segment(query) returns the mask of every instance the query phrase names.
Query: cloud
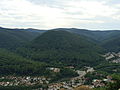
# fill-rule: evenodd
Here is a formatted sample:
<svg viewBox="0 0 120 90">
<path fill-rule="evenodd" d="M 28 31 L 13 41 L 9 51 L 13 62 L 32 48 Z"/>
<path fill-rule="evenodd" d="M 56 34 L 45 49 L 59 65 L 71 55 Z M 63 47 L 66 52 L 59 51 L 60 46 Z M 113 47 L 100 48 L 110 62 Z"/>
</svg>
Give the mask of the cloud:
<svg viewBox="0 0 120 90">
<path fill-rule="evenodd" d="M 114 25 L 115 20 L 120 21 L 119 10 L 120 12 L 120 4 L 115 0 L 73 0 L 1 0 L 0 5 L 0 25 L 7 27 L 18 27 L 23 28 L 21 27 L 28 28 L 30 27 L 35 28 L 46 29 L 50 28 L 65 27 L 75 27 L 80 28 L 97 29 L 97 27 L 101 29 L 108 28 L 107 23 L 112 23 L 112 21 Z M 113 25 L 113 29 L 116 28 L 120 28 L 119 26 Z M 104 25 L 104 27 L 102 27 L 99 25 Z M 116 24 L 120 24 L 120 23 L 118 23 Z"/>
</svg>

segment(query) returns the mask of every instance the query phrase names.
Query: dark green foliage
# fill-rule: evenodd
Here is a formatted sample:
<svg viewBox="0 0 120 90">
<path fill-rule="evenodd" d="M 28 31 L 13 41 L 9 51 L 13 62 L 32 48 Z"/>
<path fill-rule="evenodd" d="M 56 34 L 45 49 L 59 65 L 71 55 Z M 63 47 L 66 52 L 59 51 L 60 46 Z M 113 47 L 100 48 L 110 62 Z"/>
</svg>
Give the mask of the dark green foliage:
<svg viewBox="0 0 120 90">
<path fill-rule="evenodd" d="M 34 32 L 28 31 L 30 30 L 18 29 L 13 29 L 1 28 L 0 26 L 0 48 L 4 48 L 11 49 L 12 48 L 13 49 L 22 45 L 26 42 L 27 42 L 33 39 L 39 35 L 40 35 L 40 33 Z"/>
<path fill-rule="evenodd" d="M 79 75 L 74 71 L 71 69 L 63 68 L 62 70 L 61 68 L 60 74 L 61 72 L 61 77 L 74 77 Z"/>
<path fill-rule="evenodd" d="M 103 31 L 92 31 L 84 29 L 68 28 L 57 28 L 59 29 L 54 29 L 52 30 L 59 31 L 66 31 L 70 32 L 75 33 L 84 37 L 89 41 L 94 42 L 97 44 L 103 45 L 102 46 L 106 49 L 108 50 L 106 51 L 119 51 L 120 49 L 119 45 L 120 45 L 119 43 L 120 41 L 119 42 L 120 38 L 119 40 L 120 31 L 115 30 Z M 22 45 L 27 41 L 29 41 L 35 38 L 42 33 L 46 32 L 45 30 L 41 30 L 31 29 L 32 28 L 28 29 L 15 29 L 1 28 L 0 26 L 0 48 L 8 48 L 6 49 L 10 48 L 9 49 L 17 47 Z"/>
<path fill-rule="evenodd" d="M 120 73 L 120 64 L 118 63 L 119 64 L 113 63 L 104 63 L 103 65 L 103 63 L 99 65 L 94 68 L 97 69 L 97 70 L 106 72 L 110 74 L 116 73 Z"/>
<path fill-rule="evenodd" d="M 118 90 L 120 87 L 120 74 L 114 74 L 112 75 L 114 82 L 115 83 L 109 83 L 107 87 L 107 90 Z"/>
<path fill-rule="evenodd" d="M 120 31 L 119 30 L 115 30 L 101 31 L 92 31 L 84 29 L 69 28 L 68 29 L 66 28 L 59 28 L 57 29 L 53 29 L 56 30 L 61 31 L 62 30 L 67 31 L 78 34 L 79 35 L 83 35 L 87 37 L 88 39 L 89 40 L 94 42 L 102 46 L 106 49 L 106 52 L 111 51 L 115 51 L 116 52 L 120 51 Z"/>
<path fill-rule="evenodd" d="M 44 75 L 46 73 L 50 74 L 44 69 L 46 68 L 46 64 L 42 63 L 29 60 L 22 57 L 14 53 L 12 53 L 8 51 L 1 49 L 0 50 L 0 75 L 14 75 L 12 74 L 19 75 Z"/>
<path fill-rule="evenodd" d="M 53 82 L 66 79 L 66 78 L 70 78 L 78 76 L 77 72 L 76 72 L 71 69 L 66 68 L 62 68 L 59 73 L 55 73 L 52 77 L 52 80 L 51 81 Z"/>
<path fill-rule="evenodd" d="M 79 35 L 83 35 L 89 38 L 89 40 L 91 40 L 98 43 L 99 41 L 99 43 L 103 42 L 103 41 L 108 39 L 112 37 L 115 37 L 120 35 L 120 31 L 119 30 L 115 30 L 101 31 L 97 30 L 95 31 L 84 29 L 70 28 L 56 28 L 58 29 L 54 29 L 52 30 L 61 31 L 62 30 L 67 31 L 78 34 Z"/>
<path fill-rule="evenodd" d="M 102 46 L 108 50 L 109 51 L 116 52 L 120 51 L 120 36 L 114 36 L 116 37 L 112 37 L 102 43 Z"/>
<path fill-rule="evenodd" d="M 100 55 L 103 50 L 102 49 L 102 48 L 92 42 L 91 42 L 85 38 L 81 36 L 65 31 L 49 31 L 45 33 L 38 37 L 34 40 L 27 46 L 23 48 L 18 48 L 17 51 L 19 53 L 25 57 L 31 58 L 33 60 L 45 62 L 49 63 L 53 65 L 56 65 L 58 62 L 58 65 L 62 65 L 61 64 L 65 65 L 69 65 L 81 67 L 85 65 L 95 65 L 101 62 L 103 59 Z M 29 53 L 26 53 L 27 52 Z"/>
</svg>

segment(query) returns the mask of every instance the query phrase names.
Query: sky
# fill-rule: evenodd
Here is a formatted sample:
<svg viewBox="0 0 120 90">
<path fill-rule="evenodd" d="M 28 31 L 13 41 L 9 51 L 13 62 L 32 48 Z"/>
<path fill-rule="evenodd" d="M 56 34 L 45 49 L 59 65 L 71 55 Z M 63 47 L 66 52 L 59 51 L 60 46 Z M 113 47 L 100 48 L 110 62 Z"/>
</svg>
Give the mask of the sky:
<svg viewBox="0 0 120 90">
<path fill-rule="evenodd" d="M 1 27 L 14 28 L 30 28 L 43 29 L 62 28 L 78 28 L 82 29 L 101 30 L 112 30 L 112 29 L 116 30 L 120 30 L 120 0 L 0 0 L 0 25 Z"/>
</svg>

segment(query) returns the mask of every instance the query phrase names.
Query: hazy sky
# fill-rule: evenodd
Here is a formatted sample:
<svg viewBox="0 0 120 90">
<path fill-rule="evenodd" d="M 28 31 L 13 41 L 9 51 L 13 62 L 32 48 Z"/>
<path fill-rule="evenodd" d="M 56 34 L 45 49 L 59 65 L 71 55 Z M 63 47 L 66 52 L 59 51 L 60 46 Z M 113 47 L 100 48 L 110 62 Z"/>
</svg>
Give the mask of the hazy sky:
<svg viewBox="0 0 120 90">
<path fill-rule="evenodd" d="M 15 28 L 30 28 L 47 29 L 64 27 L 75 28 L 94 29 L 119 29 L 120 31 L 120 0 L 0 0 L 0 26 L 4 27 Z"/>
</svg>

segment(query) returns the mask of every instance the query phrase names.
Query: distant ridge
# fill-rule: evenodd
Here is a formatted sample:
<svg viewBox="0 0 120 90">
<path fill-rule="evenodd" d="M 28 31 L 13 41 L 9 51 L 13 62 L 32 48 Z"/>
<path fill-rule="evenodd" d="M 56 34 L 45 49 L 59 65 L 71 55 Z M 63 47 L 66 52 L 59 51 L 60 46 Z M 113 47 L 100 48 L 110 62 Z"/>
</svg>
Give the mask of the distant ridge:
<svg viewBox="0 0 120 90">
<path fill-rule="evenodd" d="M 28 29 L 30 30 L 18 29 L 14 29 L 4 28 L 0 27 L 0 48 L 5 48 L 9 49 L 21 46 L 22 45 L 26 42 L 30 41 L 35 38 L 43 32 L 41 31 L 38 32 L 33 30 Z"/>
<path fill-rule="evenodd" d="M 118 41 L 120 34 L 120 30 L 107 30 L 103 31 L 97 30 L 96 31 L 85 29 L 69 28 L 57 28 L 53 29 L 49 29 L 51 30 L 58 31 L 66 31 L 77 34 L 81 36 L 82 36 L 86 37 L 89 41 L 93 41 L 94 43 L 98 44 L 103 47 L 108 51 L 117 51 L 115 50 L 119 51 L 120 50 L 119 47 L 120 49 L 119 44 L 114 43 L 117 39 L 118 43 L 119 43 L 119 41 Z M 10 46 L 14 47 L 15 46 L 16 48 L 16 45 L 20 45 L 24 42 L 33 40 L 33 39 L 49 30 L 44 30 L 35 29 L 31 28 L 25 29 L 13 29 L 0 27 L 0 35 L 1 33 L 0 39 L 1 37 L 0 44 L 1 42 L 0 47 L 12 47 Z M 114 46 L 113 50 L 112 48 L 111 50 L 112 46 Z M 112 42 L 112 43 L 110 46 L 110 42 Z M 113 39 L 116 38 L 115 40 Z M 110 47 L 109 49 L 107 48 Z M 109 47 L 108 45 L 109 43 Z M 114 41 L 111 41 L 112 40 Z"/>
</svg>

